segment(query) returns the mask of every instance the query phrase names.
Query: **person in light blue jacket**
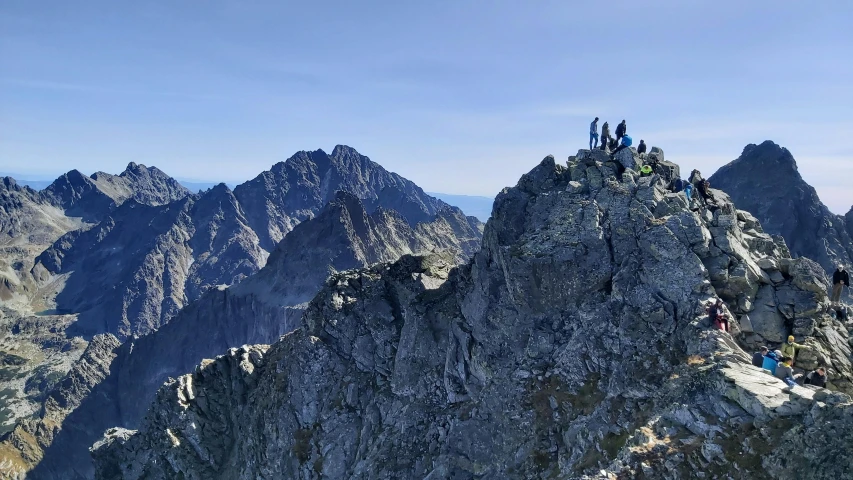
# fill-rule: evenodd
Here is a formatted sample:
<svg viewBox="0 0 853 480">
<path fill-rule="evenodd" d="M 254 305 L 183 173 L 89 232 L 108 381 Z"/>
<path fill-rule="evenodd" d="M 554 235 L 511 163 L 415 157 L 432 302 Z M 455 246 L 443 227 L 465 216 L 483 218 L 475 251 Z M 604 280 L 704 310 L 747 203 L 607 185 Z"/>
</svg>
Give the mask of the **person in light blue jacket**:
<svg viewBox="0 0 853 480">
<path fill-rule="evenodd" d="M 599 119 L 597 116 L 594 120 L 590 125 L 590 133 L 589 131 L 590 136 L 589 145 L 590 151 L 598 146 L 598 137 L 599 139 L 597 128 L 597 123 Z M 594 141 L 594 146 L 593 144 Z"/>
</svg>

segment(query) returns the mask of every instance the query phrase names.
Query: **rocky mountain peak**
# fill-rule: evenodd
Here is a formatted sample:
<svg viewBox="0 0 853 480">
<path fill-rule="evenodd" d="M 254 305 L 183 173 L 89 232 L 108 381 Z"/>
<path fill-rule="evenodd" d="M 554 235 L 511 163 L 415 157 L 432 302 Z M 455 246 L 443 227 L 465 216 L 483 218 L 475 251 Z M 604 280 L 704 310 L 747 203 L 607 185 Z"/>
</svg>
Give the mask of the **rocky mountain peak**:
<svg viewBox="0 0 853 480">
<path fill-rule="evenodd" d="M 737 161 L 762 166 L 776 170 L 782 170 L 788 173 L 797 171 L 797 164 L 792 154 L 786 148 L 782 147 L 770 140 L 767 140 L 758 145 L 750 144 L 745 147 L 741 155 Z M 797 174 L 798 179 L 800 174 Z"/>
<path fill-rule="evenodd" d="M 456 268 L 438 256 L 404 256 L 397 262 L 335 273 L 306 308 L 302 328 L 271 345 L 232 349 L 188 374 L 165 383 L 137 431 L 111 429 L 93 451 L 99 478 L 166 479 L 289 477 L 321 478 L 693 478 L 698 471 L 721 476 L 734 472 L 745 478 L 836 478 L 853 469 L 853 400 L 843 393 L 797 387 L 789 392 L 783 382 L 750 365 L 751 346 L 792 332 L 804 346 L 796 362 L 804 368 L 827 365 L 832 389 L 853 393 L 853 371 L 845 327 L 827 314 L 826 278 L 814 261 L 788 258 L 783 243 L 766 234 L 752 215 L 736 208 L 724 192 L 712 190 L 719 208 L 691 210 L 683 194 L 669 193 L 659 175 L 644 177 L 619 167 L 603 152 L 581 151 L 564 166 L 550 156 L 498 196 L 479 251 L 468 264 Z M 724 299 L 732 316 L 731 333 L 714 328 L 704 309 L 715 298 Z"/>
<path fill-rule="evenodd" d="M 802 179 L 792 153 L 769 140 L 759 145 L 748 145 L 739 158 L 722 167 L 709 178 L 711 185 L 727 192 L 739 208 L 751 212 L 761 223 L 768 233 L 783 236 L 793 256 L 806 256 L 815 260 L 830 272 L 839 261 L 849 265 L 853 258 L 853 227 L 845 217 L 833 214 L 821 201 L 815 189 Z"/>
</svg>

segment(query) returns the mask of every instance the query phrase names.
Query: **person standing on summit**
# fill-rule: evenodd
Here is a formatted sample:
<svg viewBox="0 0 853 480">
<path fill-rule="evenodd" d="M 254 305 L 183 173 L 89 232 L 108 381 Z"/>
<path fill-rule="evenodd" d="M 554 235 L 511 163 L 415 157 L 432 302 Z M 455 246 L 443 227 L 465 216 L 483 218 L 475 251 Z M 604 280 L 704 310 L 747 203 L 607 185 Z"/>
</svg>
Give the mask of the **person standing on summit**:
<svg viewBox="0 0 853 480">
<path fill-rule="evenodd" d="M 605 151 L 608 146 L 610 141 L 610 128 L 608 122 L 604 122 L 602 126 L 601 137 L 601 149 Z"/>
<path fill-rule="evenodd" d="M 843 265 L 839 264 L 836 271 L 833 274 L 833 285 L 831 297 L 831 302 L 837 306 L 840 302 L 841 295 L 844 285 L 849 287 L 850 283 L 849 274 L 845 270 Z"/>
<path fill-rule="evenodd" d="M 626 134 L 627 127 L 626 125 L 626 121 L 623 119 L 621 123 L 616 127 L 615 133 L 617 142 Z"/>
<path fill-rule="evenodd" d="M 598 131 L 597 123 L 600 118 L 596 117 L 590 125 L 590 130 L 589 149 L 592 150 L 598 146 Z M 593 146 L 593 140 L 595 143 Z"/>
</svg>

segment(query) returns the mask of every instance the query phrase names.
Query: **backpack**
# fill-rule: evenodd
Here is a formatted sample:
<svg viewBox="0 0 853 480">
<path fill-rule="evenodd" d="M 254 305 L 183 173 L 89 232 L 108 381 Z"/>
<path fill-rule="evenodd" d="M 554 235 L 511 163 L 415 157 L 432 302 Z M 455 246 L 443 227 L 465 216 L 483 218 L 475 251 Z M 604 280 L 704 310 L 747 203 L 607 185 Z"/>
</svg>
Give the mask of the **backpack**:
<svg viewBox="0 0 853 480">
<path fill-rule="evenodd" d="M 837 310 L 836 311 L 836 319 L 840 321 L 845 322 L 848 318 L 847 312 L 846 308 L 841 308 Z"/>
<path fill-rule="evenodd" d="M 628 135 L 624 135 L 622 138 L 622 144 L 630 147 L 632 144 L 632 140 L 630 136 Z"/>
<path fill-rule="evenodd" d="M 677 193 L 681 192 L 684 188 L 684 181 L 681 179 L 676 178 L 673 182 L 673 193 Z"/>
</svg>

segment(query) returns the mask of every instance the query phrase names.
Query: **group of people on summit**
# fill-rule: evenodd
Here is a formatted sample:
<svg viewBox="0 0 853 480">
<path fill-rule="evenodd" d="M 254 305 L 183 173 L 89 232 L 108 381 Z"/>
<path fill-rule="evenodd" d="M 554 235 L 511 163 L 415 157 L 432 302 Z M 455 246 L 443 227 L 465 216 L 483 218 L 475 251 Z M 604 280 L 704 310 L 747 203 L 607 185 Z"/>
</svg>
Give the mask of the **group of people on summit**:
<svg viewBox="0 0 853 480">
<path fill-rule="evenodd" d="M 689 207 L 694 210 L 708 207 L 712 209 L 719 207 L 710 188 L 708 180 L 703 178 L 698 170 L 693 170 L 686 181 L 674 175 L 662 175 L 668 183 L 667 188 L 674 193 L 684 192 Z M 624 119 L 618 124 L 615 130 L 615 137 L 611 137 L 609 124 L 605 121 L 601 128 L 601 140 L 599 148 L 599 139 L 598 127 L 599 117 L 595 117 L 589 127 L 589 146 L 590 150 L 598 148 L 604 151 L 609 150 L 613 154 L 631 146 L 633 142 L 631 136 L 627 134 L 627 123 Z M 644 164 L 638 168 L 641 176 L 648 176 L 660 169 L 655 155 L 646 156 L 648 145 L 641 139 L 636 150 Z M 694 192 L 699 194 L 694 198 Z"/>
<path fill-rule="evenodd" d="M 795 373 L 795 362 L 798 351 L 809 347 L 795 342 L 795 338 L 792 334 L 778 349 L 772 351 L 764 345 L 753 355 L 752 364 L 767 371 L 784 382 L 789 390 L 796 385 L 809 385 L 816 387 L 825 388 L 827 380 L 827 370 L 822 366 L 806 373 Z M 720 208 L 708 183 L 698 170 L 693 170 L 687 180 L 681 180 L 677 174 L 666 174 L 674 171 L 658 166 L 658 157 L 654 152 L 647 156 L 647 145 L 641 139 L 636 151 L 640 156 L 639 172 L 641 176 L 648 176 L 660 172 L 670 191 L 677 192 L 684 192 L 689 207 L 694 210 L 694 200 L 699 203 L 699 207 Z M 632 145 L 632 139 L 627 133 L 627 122 L 623 120 L 615 128 L 615 137 L 611 137 L 609 124 L 605 121 L 601 129 L 601 144 L 600 149 L 615 154 Z M 707 306 L 706 310 L 714 328 L 731 333 L 730 321 L 731 317 L 722 300 L 718 298 Z M 840 300 L 844 286 L 849 287 L 850 283 L 849 273 L 839 264 L 837 270 L 833 273 L 831 300 L 833 307 L 841 307 Z M 594 118 L 589 127 L 589 150 L 599 148 L 598 117 Z M 663 161 L 661 154 L 660 163 L 673 165 Z M 677 173 L 677 165 L 673 170 Z"/>
<path fill-rule="evenodd" d="M 603 123 L 601 133 L 601 150 L 609 149 L 614 152 L 631 146 L 633 141 L 631 137 L 627 134 L 627 127 L 626 120 L 623 119 L 617 126 L 615 132 L 615 138 L 611 137 L 610 132 L 610 127 L 608 122 Z M 590 135 L 589 146 L 590 150 L 598 148 L 599 144 L 598 124 L 599 118 L 596 116 L 590 125 Z M 638 153 L 642 154 L 646 152 L 646 144 L 642 139 L 637 148 Z"/>
</svg>

